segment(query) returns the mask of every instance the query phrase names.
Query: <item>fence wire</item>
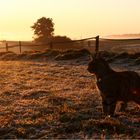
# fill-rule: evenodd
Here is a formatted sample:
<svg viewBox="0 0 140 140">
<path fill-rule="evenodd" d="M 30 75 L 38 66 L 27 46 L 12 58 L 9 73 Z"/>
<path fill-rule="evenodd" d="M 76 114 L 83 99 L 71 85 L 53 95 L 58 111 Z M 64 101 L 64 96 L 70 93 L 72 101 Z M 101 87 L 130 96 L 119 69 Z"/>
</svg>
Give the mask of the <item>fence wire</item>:
<svg viewBox="0 0 140 140">
<path fill-rule="evenodd" d="M 5 42 L 0 45 L 0 51 L 12 51 L 18 53 L 19 53 L 19 50 L 23 52 L 26 51 L 40 51 L 48 49 L 59 50 L 63 51 L 75 49 L 81 49 L 90 47 L 89 49 L 92 47 L 90 46 L 94 47 L 95 45 L 95 41 L 96 37 L 89 37 L 91 38 L 86 38 L 78 40 L 65 41 L 57 42 L 42 43 L 26 42 L 20 42 L 22 41 L 16 42 Z"/>
<path fill-rule="evenodd" d="M 103 50 L 113 52 L 121 52 L 119 53 L 124 52 L 133 53 L 140 52 L 140 38 L 128 39 L 112 39 L 104 38 L 100 38 L 100 50 Z"/>
</svg>

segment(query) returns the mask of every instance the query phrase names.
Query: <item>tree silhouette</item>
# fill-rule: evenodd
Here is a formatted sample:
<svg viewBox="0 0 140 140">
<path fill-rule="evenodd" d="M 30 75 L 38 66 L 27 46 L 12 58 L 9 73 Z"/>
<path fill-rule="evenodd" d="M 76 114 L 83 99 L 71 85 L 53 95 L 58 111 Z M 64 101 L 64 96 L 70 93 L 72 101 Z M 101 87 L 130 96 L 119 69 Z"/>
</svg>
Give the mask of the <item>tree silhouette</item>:
<svg viewBox="0 0 140 140">
<path fill-rule="evenodd" d="M 33 26 L 30 27 L 34 30 L 34 40 L 38 42 L 49 42 L 53 36 L 54 34 L 54 24 L 52 20 L 52 18 L 49 18 L 43 17 L 39 19 L 38 18 L 37 22 L 35 22 Z"/>
</svg>

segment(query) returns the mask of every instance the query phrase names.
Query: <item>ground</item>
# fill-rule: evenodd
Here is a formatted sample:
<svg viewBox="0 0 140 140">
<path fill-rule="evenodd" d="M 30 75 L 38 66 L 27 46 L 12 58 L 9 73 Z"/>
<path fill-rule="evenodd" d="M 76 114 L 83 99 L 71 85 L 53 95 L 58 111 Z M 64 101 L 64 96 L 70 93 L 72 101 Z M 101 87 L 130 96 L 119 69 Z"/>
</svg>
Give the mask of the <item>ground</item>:
<svg viewBox="0 0 140 140">
<path fill-rule="evenodd" d="M 79 59 L 58 61 L 54 60 L 33 60 L 25 61 L 21 60 L 7 61 L 0 61 L 0 132 L 0 138 L 24 138 L 28 139 L 35 138 L 69 138 L 73 139 L 90 138 L 121 138 L 136 139 L 140 138 L 140 129 L 139 131 L 140 123 L 140 110 L 138 106 L 134 103 L 130 103 L 125 113 L 118 113 L 119 115 L 115 118 L 105 118 L 102 112 L 101 98 L 98 90 L 96 86 L 96 80 L 95 76 L 90 74 L 87 70 L 87 66 L 89 59 L 87 58 L 85 59 L 81 58 Z M 114 63 L 110 64 L 117 70 L 129 69 L 126 65 L 121 67 L 120 66 L 119 60 Z M 131 66 L 130 69 L 134 69 L 138 72 L 138 67 Z"/>
</svg>

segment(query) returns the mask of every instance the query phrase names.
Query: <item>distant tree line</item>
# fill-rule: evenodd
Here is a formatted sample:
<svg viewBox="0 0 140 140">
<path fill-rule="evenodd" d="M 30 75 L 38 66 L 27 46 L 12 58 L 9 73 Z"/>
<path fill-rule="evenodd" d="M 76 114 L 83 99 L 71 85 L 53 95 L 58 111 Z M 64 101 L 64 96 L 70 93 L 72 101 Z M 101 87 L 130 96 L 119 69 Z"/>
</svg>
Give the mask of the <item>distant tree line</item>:
<svg viewBox="0 0 140 140">
<path fill-rule="evenodd" d="M 58 36 L 60 35 L 56 36 L 54 34 L 54 24 L 52 18 L 49 18 L 43 17 L 39 19 L 33 24 L 35 25 L 31 26 L 32 30 L 34 30 L 34 41 L 44 43 L 56 42 L 60 42 L 71 41 L 71 39 L 69 37 L 65 36 Z"/>
</svg>

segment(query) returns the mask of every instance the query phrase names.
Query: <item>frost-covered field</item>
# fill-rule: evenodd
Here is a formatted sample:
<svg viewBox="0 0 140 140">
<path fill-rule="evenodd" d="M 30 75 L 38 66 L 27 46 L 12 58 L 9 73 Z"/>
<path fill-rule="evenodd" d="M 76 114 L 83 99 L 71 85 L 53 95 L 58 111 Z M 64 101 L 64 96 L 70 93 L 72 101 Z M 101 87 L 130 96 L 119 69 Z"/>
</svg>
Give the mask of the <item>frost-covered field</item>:
<svg viewBox="0 0 140 140">
<path fill-rule="evenodd" d="M 120 113 L 117 118 L 105 118 L 102 113 L 101 99 L 97 88 L 95 83 L 96 81 L 95 76 L 88 73 L 87 69 L 88 59 L 82 59 L 68 60 L 58 61 L 54 60 L 42 61 L 37 60 L 27 61 L 0 61 L 0 130 L 0 138 L 73 138 L 100 138 L 136 138 L 134 139 L 140 138 L 140 110 L 136 104 L 132 103 L 128 106 L 126 113 Z M 130 69 L 139 72 L 139 66 L 133 67 L 135 66 L 128 67 L 126 64 L 122 66 L 120 61 L 117 61 L 111 65 L 117 70 Z"/>
</svg>

